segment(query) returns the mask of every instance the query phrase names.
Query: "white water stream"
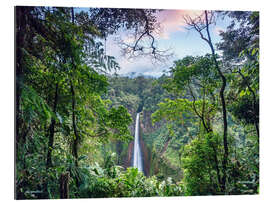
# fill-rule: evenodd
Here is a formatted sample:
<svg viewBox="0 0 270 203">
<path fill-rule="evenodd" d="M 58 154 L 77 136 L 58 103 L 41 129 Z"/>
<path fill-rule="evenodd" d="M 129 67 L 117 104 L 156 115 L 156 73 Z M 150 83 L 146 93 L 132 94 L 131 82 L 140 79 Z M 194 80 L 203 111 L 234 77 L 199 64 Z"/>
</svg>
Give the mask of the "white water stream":
<svg viewBox="0 0 270 203">
<path fill-rule="evenodd" d="M 142 159 L 141 151 L 139 141 L 139 118 L 140 114 L 138 113 L 137 112 L 136 121 L 135 131 L 134 146 L 134 150 L 133 163 L 133 167 L 134 167 L 138 168 L 138 172 L 139 171 L 143 172 L 143 168 Z"/>
</svg>

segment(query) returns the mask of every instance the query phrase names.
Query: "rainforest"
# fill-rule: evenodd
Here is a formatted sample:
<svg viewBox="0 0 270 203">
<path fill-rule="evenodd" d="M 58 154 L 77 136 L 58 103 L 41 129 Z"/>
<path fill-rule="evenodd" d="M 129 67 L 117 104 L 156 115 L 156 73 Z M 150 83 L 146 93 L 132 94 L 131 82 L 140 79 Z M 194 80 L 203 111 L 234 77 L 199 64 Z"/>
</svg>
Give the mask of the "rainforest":
<svg viewBox="0 0 270 203">
<path fill-rule="evenodd" d="M 177 196 L 220 195 L 248 195 L 259 194 L 259 50 L 259 12 L 251 11 L 200 11 L 109 8 L 38 7 L 26 6 L 16 6 L 15 11 L 15 69 L 16 77 L 15 100 L 15 199 L 46 199 Z M 161 28 L 166 31 L 166 25 L 173 25 L 160 20 L 165 15 L 172 23 L 182 19 L 182 26 L 188 31 L 196 43 L 175 43 L 175 50 L 164 49 L 161 42 L 168 40 Z M 182 55 L 171 53 L 191 47 L 193 51 L 200 50 L 199 42 L 208 50 L 203 53 L 191 51 Z M 118 34 L 115 43 L 119 48 L 110 47 L 109 39 Z M 129 58 L 133 66 L 121 63 L 121 57 Z M 140 70 L 155 63 L 152 73 Z M 150 58 L 153 63 L 143 65 L 141 61 Z M 219 30 L 216 24 L 225 22 L 226 26 Z M 175 33 L 186 32 L 178 29 Z"/>
</svg>

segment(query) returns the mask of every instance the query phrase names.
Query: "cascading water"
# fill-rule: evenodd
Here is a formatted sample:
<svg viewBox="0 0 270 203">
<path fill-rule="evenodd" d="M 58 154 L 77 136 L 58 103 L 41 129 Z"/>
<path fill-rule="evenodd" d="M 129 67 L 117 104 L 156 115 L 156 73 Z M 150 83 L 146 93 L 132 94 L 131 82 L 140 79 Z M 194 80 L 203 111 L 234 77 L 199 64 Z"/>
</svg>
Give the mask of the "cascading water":
<svg viewBox="0 0 270 203">
<path fill-rule="evenodd" d="M 133 163 L 133 167 L 139 168 L 137 169 L 142 172 L 143 172 L 143 168 L 141 152 L 139 141 L 139 119 L 140 113 L 137 113 L 136 120 L 135 133 L 134 144 L 134 148 Z"/>
</svg>

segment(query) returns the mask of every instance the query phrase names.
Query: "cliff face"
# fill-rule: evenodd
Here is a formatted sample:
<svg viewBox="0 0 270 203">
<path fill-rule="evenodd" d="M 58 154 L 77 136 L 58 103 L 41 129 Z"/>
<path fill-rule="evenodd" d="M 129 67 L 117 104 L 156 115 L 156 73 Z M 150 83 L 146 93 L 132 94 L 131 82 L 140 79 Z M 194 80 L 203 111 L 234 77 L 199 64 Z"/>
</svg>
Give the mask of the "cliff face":
<svg viewBox="0 0 270 203">
<path fill-rule="evenodd" d="M 151 118 L 152 112 L 147 111 L 143 111 L 141 115 L 142 115 L 141 118 L 141 125 L 142 133 L 145 134 L 151 133 L 153 132 L 160 127 L 160 124 L 158 123 L 154 125 L 152 125 L 152 121 Z"/>
<path fill-rule="evenodd" d="M 153 127 L 151 121 L 151 113 L 149 112 L 143 111 L 141 115 L 141 120 L 140 127 L 142 131 L 142 133 L 147 133 L 152 131 L 154 129 L 152 129 Z"/>
<path fill-rule="evenodd" d="M 123 167 L 126 168 L 131 167 L 132 165 L 133 156 L 134 146 L 134 140 L 132 140 L 128 145 L 127 151 L 125 153 L 125 157 L 123 161 Z M 132 109 L 128 109 L 128 111 L 130 114 L 133 120 L 132 124 L 129 127 L 130 131 L 132 136 L 134 137 L 135 133 L 136 115 L 137 113 L 135 109 L 133 107 Z"/>
<path fill-rule="evenodd" d="M 131 141 L 128 146 L 127 154 L 124 164 L 124 168 L 131 167 L 132 165 L 133 156 L 134 146 L 134 141 Z"/>
<path fill-rule="evenodd" d="M 150 160 L 151 155 L 150 157 L 150 152 L 148 148 L 146 146 L 143 140 L 142 136 L 140 136 L 140 142 L 141 150 L 143 157 L 143 162 L 144 174 L 147 176 L 151 175 L 150 174 L 151 158 Z"/>
<path fill-rule="evenodd" d="M 136 119 L 137 109 L 135 109 L 131 108 L 133 109 L 128 109 L 128 113 L 129 112 L 131 116 L 133 121 L 131 125 L 129 127 L 130 131 L 132 136 L 134 136 L 135 130 Z"/>
<path fill-rule="evenodd" d="M 140 135 L 142 152 L 144 157 L 144 165 L 145 175 L 149 176 L 150 174 L 151 176 L 151 168 L 157 168 L 159 167 L 154 167 L 150 165 L 158 165 L 152 161 L 152 150 L 149 146 L 148 147 L 144 141 L 145 137 L 145 134 L 153 133 L 155 131 L 159 128 L 160 128 L 161 124 L 159 123 L 158 123 L 154 125 L 152 123 L 151 116 L 152 112 L 146 111 L 144 111 L 143 110 L 141 118 L 142 117 L 140 124 L 140 128 L 141 130 Z"/>
</svg>

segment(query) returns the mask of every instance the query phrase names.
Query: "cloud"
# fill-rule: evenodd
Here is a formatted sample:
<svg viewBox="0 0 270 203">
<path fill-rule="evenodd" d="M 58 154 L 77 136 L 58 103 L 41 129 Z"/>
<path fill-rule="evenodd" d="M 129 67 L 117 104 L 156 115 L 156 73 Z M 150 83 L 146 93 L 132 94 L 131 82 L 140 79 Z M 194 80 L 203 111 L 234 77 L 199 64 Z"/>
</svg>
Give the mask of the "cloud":
<svg viewBox="0 0 270 203">
<path fill-rule="evenodd" d="M 193 18 L 202 14 L 203 11 L 197 10 L 164 10 L 157 14 L 157 19 L 161 24 L 162 29 L 160 34 L 159 35 L 160 38 L 165 39 L 169 39 L 170 34 L 179 31 L 184 32 L 185 30 L 185 25 L 184 16 L 189 16 Z"/>
<path fill-rule="evenodd" d="M 226 29 L 216 26 L 214 29 L 214 33 L 218 35 L 222 32 L 226 31 L 224 30 Z"/>
<path fill-rule="evenodd" d="M 143 58 L 139 58 L 135 60 L 137 61 L 135 62 L 124 57 L 123 57 L 117 62 L 119 62 L 121 69 L 119 70 L 119 74 L 123 74 L 131 72 L 135 72 L 144 73 L 154 69 L 153 64 L 152 66 L 151 62 L 150 62 Z"/>
<path fill-rule="evenodd" d="M 166 67 L 170 67 L 164 64 L 153 64 L 151 58 L 151 56 L 141 56 L 134 58 L 128 58 L 122 55 L 121 53 L 121 49 L 115 39 L 117 35 L 111 35 L 113 36 L 109 36 L 106 42 L 106 54 L 115 57 L 121 68 L 121 69 L 116 72 L 119 74 L 126 74 L 132 72 L 143 73 L 141 74 L 149 75 L 158 76 L 162 74 L 162 70 Z M 121 36 L 125 42 L 130 42 L 132 39 L 129 35 L 125 33 L 120 33 L 123 35 Z"/>
<path fill-rule="evenodd" d="M 143 57 L 138 58 L 134 59 L 133 58 L 129 59 L 121 55 L 121 50 L 117 43 L 118 42 L 114 40 L 115 36 L 110 36 L 107 41 L 106 46 L 106 54 L 109 55 L 114 56 L 119 64 L 121 68 L 117 73 L 121 74 L 125 74 L 131 72 L 138 72 L 143 73 L 151 69 L 153 65 L 152 64 L 147 58 Z M 129 40 L 127 36 L 125 39 L 125 40 Z"/>
<path fill-rule="evenodd" d="M 131 60 L 124 57 L 120 57 L 119 59 L 118 57 L 118 62 L 121 68 L 121 69 L 116 72 L 119 74 L 125 74 L 123 75 L 133 72 L 140 73 L 144 75 L 150 75 L 156 77 L 161 76 L 163 72 L 161 72 L 165 69 L 169 69 L 167 68 L 171 66 L 170 65 L 162 64 L 153 64 L 150 59 L 146 57 L 142 57 L 134 59 L 131 59 Z"/>
</svg>

